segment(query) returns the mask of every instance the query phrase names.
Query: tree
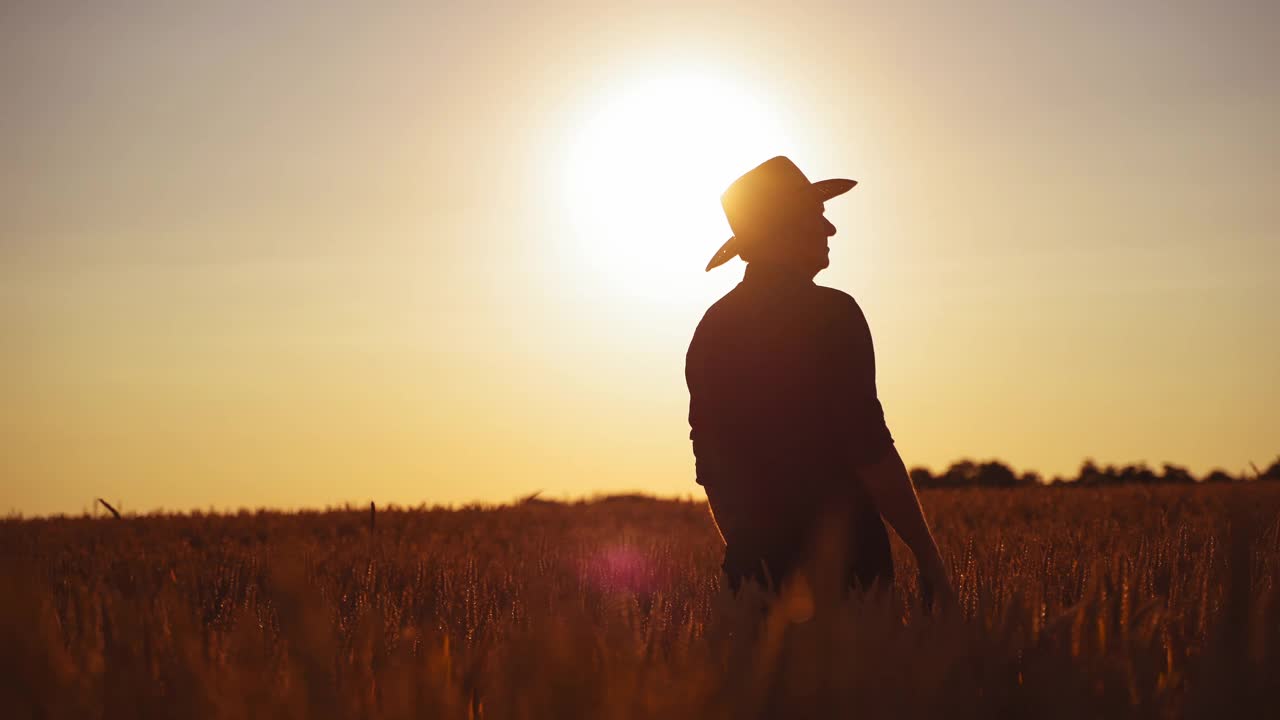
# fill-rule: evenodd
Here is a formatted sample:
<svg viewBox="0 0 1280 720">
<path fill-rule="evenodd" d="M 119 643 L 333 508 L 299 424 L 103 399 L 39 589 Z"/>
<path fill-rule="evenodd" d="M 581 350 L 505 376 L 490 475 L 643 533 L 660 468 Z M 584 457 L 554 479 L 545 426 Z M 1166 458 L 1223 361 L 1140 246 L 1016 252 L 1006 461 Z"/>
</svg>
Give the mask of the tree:
<svg viewBox="0 0 1280 720">
<path fill-rule="evenodd" d="M 978 466 L 975 479 L 976 484 L 981 487 L 1014 487 L 1019 483 L 1016 475 L 1009 467 L 998 461 L 992 460 Z"/>
<path fill-rule="evenodd" d="M 1221 469 L 1214 469 L 1202 480 L 1206 483 L 1230 483 L 1235 481 L 1235 478 Z"/>
<path fill-rule="evenodd" d="M 1082 485 L 1090 486 L 1103 484 L 1105 479 L 1101 471 L 1092 459 L 1087 459 L 1083 462 L 1077 477 L 1076 482 Z"/>
<path fill-rule="evenodd" d="M 1161 482 L 1167 483 L 1184 484 L 1194 483 L 1196 478 L 1185 468 L 1167 463 L 1163 464 L 1163 473 L 1161 477 Z"/>
<path fill-rule="evenodd" d="M 1258 475 L 1260 480 L 1280 481 L 1280 456 L 1278 456 L 1275 462 L 1274 462 L 1265 470 Z"/>
<path fill-rule="evenodd" d="M 938 486 L 938 481 L 935 479 L 930 470 L 924 467 L 915 467 L 908 472 L 913 484 L 917 488 L 929 488 Z"/>
<path fill-rule="evenodd" d="M 978 466 L 973 461 L 965 459 L 954 463 L 938 478 L 940 487 L 955 487 L 970 486 L 976 483 L 978 475 Z"/>
<path fill-rule="evenodd" d="M 1151 484 L 1159 481 L 1159 478 L 1144 462 L 1137 465 L 1128 465 L 1121 469 L 1119 479 L 1121 483 Z"/>
</svg>

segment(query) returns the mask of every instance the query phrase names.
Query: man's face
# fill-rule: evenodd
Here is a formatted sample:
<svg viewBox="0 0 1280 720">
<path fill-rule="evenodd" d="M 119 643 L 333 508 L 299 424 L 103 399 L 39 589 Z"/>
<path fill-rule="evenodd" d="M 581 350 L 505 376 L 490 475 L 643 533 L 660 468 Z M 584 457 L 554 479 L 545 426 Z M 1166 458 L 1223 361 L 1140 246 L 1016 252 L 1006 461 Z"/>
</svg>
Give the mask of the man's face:
<svg viewBox="0 0 1280 720">
<path fill-rule="evenodd" d="M 792 264 L 814 275 L 829 266 L 829 248 L 828 239 L 836 234 L 836 227 L 824 217 L 825 208 L 822 203 L 814 203 L 797 209 L 791 224 L 788 250 L 793 259 Z"/>
<path fill-rule="evenodd" d="M 761 261 L 767 264 L 791 268 L 794 272 L 812 277 L 829 266 L 829 251 L 828 238 L 836 234 L 836 229 L 824 216 L 825 208 L 823 203 L 814 201 L 795 205 L 776 211 L 770 223 L 770 229 L 755 242 L 748 261 Z"/>
</svg>

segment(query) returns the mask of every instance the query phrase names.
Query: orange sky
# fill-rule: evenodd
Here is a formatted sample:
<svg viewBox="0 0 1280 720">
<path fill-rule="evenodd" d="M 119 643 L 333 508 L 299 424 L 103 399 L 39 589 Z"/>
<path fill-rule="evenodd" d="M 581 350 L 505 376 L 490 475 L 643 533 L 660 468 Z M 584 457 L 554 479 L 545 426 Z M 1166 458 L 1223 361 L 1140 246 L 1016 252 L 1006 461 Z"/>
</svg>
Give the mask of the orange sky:
<svg viewBox="0 0 1280 720">
<path fill-rule="evenodd" d="M 727 182 L 773 154 L 789 153 L 812 178 L 856 177 L 859 188 L 831 204 L 833 266 L 818 279 L 857 296 L 873 326 L 885 413 L 907 463 L 942 467 L 959 457 L 995 457 L 1048 474 L 1072 474 L 1081 460 L 1178 462 L 1200 472 L 1268 464 L 1280 451 L 1280 315 L 1274 274 L 1280 262 L 1280 12 L 1273 3 L 1156 3 L 1030 8 L 1024 3 L 934 3 L 644 4 L 644 9 L 471 3 L 453 9 L 304 3 L 134 3 L 109 11 L 9 3 L 0 14 L 0 489 L 0 512 L 81 512 L 99 495 L 133 510 L 503 500 L 540 489 L 553 497 L 632 489 L 665 494 L 695 493 L 685 417 L 684 348 L 704 308 L 741 278 L 739 261 L 706 275 L 701 266 L 728 234 L 717 200 Z"/>
</svg>

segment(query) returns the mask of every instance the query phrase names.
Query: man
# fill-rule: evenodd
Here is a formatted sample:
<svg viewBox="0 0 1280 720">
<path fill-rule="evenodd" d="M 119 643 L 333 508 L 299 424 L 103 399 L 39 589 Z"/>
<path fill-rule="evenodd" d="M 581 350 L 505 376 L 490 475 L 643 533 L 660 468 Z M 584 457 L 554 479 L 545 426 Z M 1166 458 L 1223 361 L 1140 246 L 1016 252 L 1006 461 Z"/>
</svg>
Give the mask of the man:
<svg viewBox="0 0 1280 720">
<path fill-rule="evenodd" d="M 734 234 L 708 263 L 708 272 L 739 254 L 747 263 L 743 281 L 708 309 L 694 334 L 686 359 L 686 378 L 690 394 L 689 422 L 699 484 L 703 485 L 726 548 L 723 568 L 734 590 L 747 580 L 778 587 L 819 553 L 820 527 L 838 528 L 844 587 L 892 582 L 894 570 L 883 515 L 915 555 L 926 603 L 937 593 L 946 604 L 954 597 L 936 545 L 907 472 L 887 428 L 877 396 L 872 338 L 859 305 L 847 293 L 814 284 L 814 276 L 829 265 L 827 241 L 837 230 L 823 215 L 825 202 L 854 188 L 855 180 L 834 179 L 811 183 L 789 159 L 776 156 L 737 179 L 722 196 L 722 205 Z"/>
</svg>

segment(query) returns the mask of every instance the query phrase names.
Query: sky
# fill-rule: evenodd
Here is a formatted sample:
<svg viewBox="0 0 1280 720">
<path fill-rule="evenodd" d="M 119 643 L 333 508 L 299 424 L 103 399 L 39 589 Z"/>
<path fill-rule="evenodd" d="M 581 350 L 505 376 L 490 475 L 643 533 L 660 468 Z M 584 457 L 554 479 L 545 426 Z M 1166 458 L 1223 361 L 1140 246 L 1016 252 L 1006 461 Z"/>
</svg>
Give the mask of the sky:
<svg viewBox="0 0 1280 720">
<path fill-rule="evenodd" d="M 740 260 L 706 274 L 702 266 L 730 233 L 718 197 L 734 178 L 775 154 L 788 154 L 811 178 L 852 177 L 860 186 L 829 204 L 832 267 L 817 278 L 858 298 L 875 336 L 880 398 L 904 461 L 940 470 L 959 458 L 994 458 L 1047 475 L 1073 475 L 1082 460 L 1244 470 L 1280 455 L 1280 201 L 1280 6 L 1269 2 L 748 3 L 262 3 L 5 3 L 0 11 L 0 513 L 82 513 L 100 496 L 128 511 L 320 507 L 347 502 L 452 504 L 628 491 L 699 496 L 688 439 L 684 352 L 702 312 L 741 278 Z"/>
</svg>

